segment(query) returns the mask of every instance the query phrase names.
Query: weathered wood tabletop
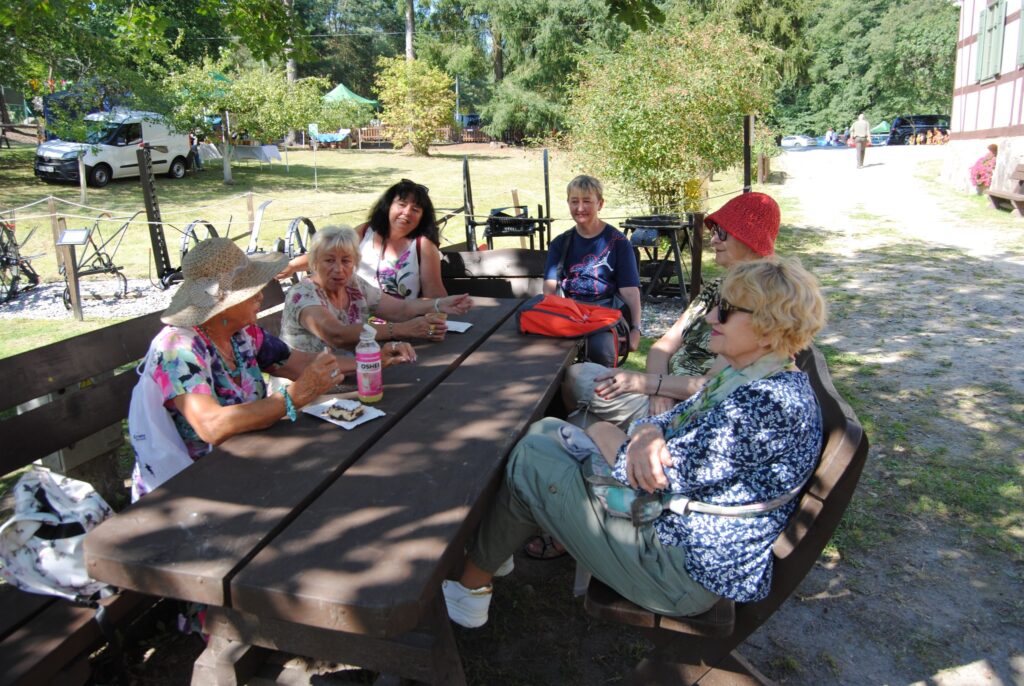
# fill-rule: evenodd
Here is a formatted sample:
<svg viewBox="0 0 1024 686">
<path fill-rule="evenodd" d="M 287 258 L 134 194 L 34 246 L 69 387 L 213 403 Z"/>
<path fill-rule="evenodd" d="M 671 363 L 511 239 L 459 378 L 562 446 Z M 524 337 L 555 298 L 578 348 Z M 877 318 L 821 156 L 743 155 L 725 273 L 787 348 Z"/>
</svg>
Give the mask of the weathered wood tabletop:
<svg viewBox="0 0 1024 686">
<path fill-rule="evenodd" d="M 461 666 L 439 592 L 441 580 L 454 571 L 468 540 L 498 485 L 505 457 L 533 420 L 539 418 L 555 393 L 575 350 L 574 342 L 518 335 L 513 314 L 520 301 L 477 298 L 477 306 L 462 318 L 474 324 L 465 334 L 450 333 L 442 343 L 418 345 L 419 362 L 385 370 L 384 416 L 347 431 L 308 415 L 232 439 L 122 513 L 97 527 L 85 540 L 86 564 L 94 578 L 141 592 L 209 604 L 207 630 L 217 638 L 197 664 L 196 679 L 204 659 L 217 667 L 203 674 L 203 680 L 217 680 L 240 646 L 254 645 L 358 665 L 432 683 L 463 683 Z"/>
</svg>

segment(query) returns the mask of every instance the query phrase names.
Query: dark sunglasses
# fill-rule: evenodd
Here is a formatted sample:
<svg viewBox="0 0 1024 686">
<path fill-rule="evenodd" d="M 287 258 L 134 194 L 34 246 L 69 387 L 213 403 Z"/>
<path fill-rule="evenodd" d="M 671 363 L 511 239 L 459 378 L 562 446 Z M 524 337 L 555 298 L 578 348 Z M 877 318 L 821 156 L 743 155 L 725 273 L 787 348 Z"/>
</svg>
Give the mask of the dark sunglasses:
<svg viewBox="0 0 1024 686">
<path fill-rule="evenodd" d="M 711 223 L 707 225 L 712 236 L 717 237 L 719 241 L 723 242 L 727 240 L 729 234 L 723 230 L 720 226 L 714 223 Z"/>
<path fill-rule="evenodd" d="M 409 179 L 404 178 L 399 181 L 403 184 L 407 184 L 418 187 L 420 189 L 425 193 L 429 193 L 429 188 L 422 184 L 417 183 Z"/>
<path fill-rule="evenodd" d="M 717 304 L 717 318 L 719 323 L 724 324 L 727 322 L 729 315 L 733 312 L 743 312 L 752 314 L 754 310 L 738 307 L 733 305 L 723 298 L 720 298 Z"/>
</svg>

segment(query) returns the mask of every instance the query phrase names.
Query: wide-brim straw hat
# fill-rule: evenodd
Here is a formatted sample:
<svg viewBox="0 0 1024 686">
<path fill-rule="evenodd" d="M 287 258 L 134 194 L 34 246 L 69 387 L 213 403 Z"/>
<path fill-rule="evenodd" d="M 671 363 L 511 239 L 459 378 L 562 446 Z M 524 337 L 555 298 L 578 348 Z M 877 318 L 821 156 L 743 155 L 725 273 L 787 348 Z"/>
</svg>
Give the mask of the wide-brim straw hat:
<svg viewBox="0 0 1024 686">
<path fill-rule="evenodd" d="M 201 242 L 186 254 L 182 261 L 183 281 L 161 318 L 164 323 L 176 326 L 198 326 L 225 310 L 250 298 L 263 289 L 284 267 L 288 261 L 287 255 L 274 252 L 248 256 L 229 238 L 211 238 Z"/>
</svg>

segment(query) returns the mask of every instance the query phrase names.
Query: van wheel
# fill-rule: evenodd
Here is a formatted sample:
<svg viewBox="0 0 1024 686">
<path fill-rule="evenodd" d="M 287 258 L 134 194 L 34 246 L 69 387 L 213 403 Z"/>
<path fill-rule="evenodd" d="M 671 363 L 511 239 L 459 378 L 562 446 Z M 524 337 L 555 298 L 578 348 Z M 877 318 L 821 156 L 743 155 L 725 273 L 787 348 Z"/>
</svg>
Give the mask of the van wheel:
<svg viewBox="0 0 1024 686">
<path fill-rule="evenodd" d="M 98 164 L 87 171 L 87 180 L 89 185 L 99 188 L 105 187 L 111 179 L 111 168 L 105 164 Z"/>
<path fill-rule="evenodd" d="M 185 177 L 187 168 L 186 161 L 183 157 L 176 157 L 171 163 L 168 169 L 167 176 L 174 179 L 180 179 Z"/>
</svg>

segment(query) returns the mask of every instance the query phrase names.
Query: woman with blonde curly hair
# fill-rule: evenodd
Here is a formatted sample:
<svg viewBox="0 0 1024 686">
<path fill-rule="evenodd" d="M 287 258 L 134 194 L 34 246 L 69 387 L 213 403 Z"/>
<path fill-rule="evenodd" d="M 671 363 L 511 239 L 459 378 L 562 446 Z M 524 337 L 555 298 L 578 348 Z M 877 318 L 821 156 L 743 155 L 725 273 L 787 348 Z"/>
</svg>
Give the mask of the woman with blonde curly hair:
<svg viewBox="0 0 1024 686">
<path fill-rule="evenodd" d="M 495 572 L 508 570 L 507 558 L 538 526 L 556 536 L 584 568 L 631 601 L 656 613 L 689 616 L 707 611 L 722 596 L 744 603 L 764 599 L 771 587 L 773 545 L 796 506 L 796 498 L 816 466 L 823 440 L 820 410 L 807 376 L 793 365 L 793 354 L 808 346 L 825 323 L 826 309 L 817 281 L 796 260 L 771 257 L 734 266 L 706 318 L 712 329 L 710 349 L 729 363 L 695 395 L 666 412 L 634 421 L 629 434 L 605 421 L 583 430 L 552 417 L 536 423 L 513 451 L 496 501 L 484 518 L 459 581 L 444 581 L 443 590 L 451 620 L 471 628 L 486 623 Z"/>
</svg>

